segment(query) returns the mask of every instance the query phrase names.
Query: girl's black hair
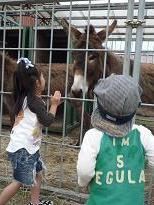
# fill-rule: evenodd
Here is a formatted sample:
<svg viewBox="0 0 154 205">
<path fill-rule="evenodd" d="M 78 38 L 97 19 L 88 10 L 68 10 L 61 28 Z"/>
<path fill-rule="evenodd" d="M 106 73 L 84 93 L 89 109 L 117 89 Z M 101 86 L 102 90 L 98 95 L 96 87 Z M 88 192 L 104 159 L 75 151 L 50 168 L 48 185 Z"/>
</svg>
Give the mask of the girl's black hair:
<svg viewBox="0 0 154 205">
<path fill-rule="evenodd" d="M 35 66 L 34 67 L 30 67 L 26 68 L 26 63 L 22 60 L 18 63 L 17 68 L 17 69 L 14 74 L 13 79 L 13 96 L 15 104 L 14 105 L 13 113 L 13 117 L 17 116 L 21 109 L 22 109 L 23 103 L 24 100 L 26 96 L 30 95 L 31 96 L 35 95 L 36 81 L 37 80 L 41 79 L 40 78 L 41 73 L 37 70 Z"/>
</svg>

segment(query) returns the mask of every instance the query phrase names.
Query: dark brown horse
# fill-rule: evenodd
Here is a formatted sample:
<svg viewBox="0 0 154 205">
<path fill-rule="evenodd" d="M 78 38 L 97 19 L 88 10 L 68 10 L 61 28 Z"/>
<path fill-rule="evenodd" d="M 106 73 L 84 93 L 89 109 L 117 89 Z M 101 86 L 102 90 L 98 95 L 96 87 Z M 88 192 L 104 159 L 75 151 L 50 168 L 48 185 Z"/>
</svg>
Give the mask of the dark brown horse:
<svg viewBox="0 0 154 205">
<path fill-rule="evenodd" d="M 70 29 L 71 33 L 72 41 L 73 39 L 75 49 L 83 49 L 87 48 L 96 50 L 89 50 L 86 57 L 86 50 L 81 51 L 77 50 L 72 52 L 74 59 L 73 69 L 74 79 L 73 84 L 71 88 L 71 96 L 79 98 L 82 97 L 82 93 L 86 91 L 88 98 L 93 98 L 93 89 L 99 79 L 103 76 L 104 68 L 105 55 L 105 51 L 97 51 L 97 49 L 105 49 L 102 45 L 106 38 L 106 29 L 96 32 L 94 27 L 91 24 L 89 27 L 89 32 L 88 47 L 87 44 L 87 27 L 84 33 L 80 32 L 76 27 L 71 25 Z M 143 90 L 142 98 L 142 102 L 152 104 L 154 103 L 154 64 L 146 63 L 141 63 L 140 72 L 140 80 L 139 82 Z M 117 55 L 112 52 L 108 51 L 106 57 L 106 64 L 105 75 L 106 77 L 113 73 L 118 74 L 122 74 L 123 64 L 124 60 L 122 56 Z M 154 117 L 154 109 L 149 107 L 139 107 L 137 114 L 148 117 L 150 116 Z M 117 22 L 115 19 L 108 29 L 108 36 L 112 33 L 116 26 Z M 62 25 L 67 34 L 69 30 L 69 23 L 64 19 L 62 19 Z M 130 59 L 130 65 L 129 74 L 132 75 L 134 61 Z M 87 57 L 86 78 L 86 82 L 84 81 L 85 69 L 85 65 L 86 59 Z M 86 123 L 88 128 L 90 121 L 87 117 Z M 154 134 L 154 129 L 150 127 L 151 130 Z"/>
<path fill-rule="evenodd" d="M 74 51 L 72 52 L 74 59 L 73 71 L 74 75 L 74 80 L 73 84 L 71 88 L 71 92 L 73 96 L 80 97 L 83 91 L 84 86 L 86 91 L 90 98 L 92 97 L 91 92 L 93 89 L 99 78 L 103 77 L 103 72 L 105 51 L 100 51 L 94 50 L 96 51 L 88 51 L 87 62 L 86 85 L 84 85 L 85 66 L 86 51 Z M 154 64 L 141 64 L 140 84 L 143 89 L 142 101 L 146 103 L 154 103 Z M 112 52 L 108 51 L 106 59 L 106 71 L 105 76 L 109 76 L 111 73 L 122 74 L 123 62 L 123 58 L 117 55 Z M 91 25 L 89 26 L 89 30 L 88 49 L 103 49 L 102 44 L 106 38 L 106 29 L 96 32 L 94 27 Z M 73 40 L 76 49 L 86 49 L 87 33 L 87 28 L 83 34 L 78 29 L 71 25 L 71 36 Z M 112 33 L 116 26 L 117 22 L 115 19 L 108 29 L 108 36 Z M 65 30 L 68 32 L 69 24 L 63 18 L 62 23 Z M 131 60 L 130 65 L 130 75 L 132 72 L 133 64 L 133 60 Z"/>
</svg>

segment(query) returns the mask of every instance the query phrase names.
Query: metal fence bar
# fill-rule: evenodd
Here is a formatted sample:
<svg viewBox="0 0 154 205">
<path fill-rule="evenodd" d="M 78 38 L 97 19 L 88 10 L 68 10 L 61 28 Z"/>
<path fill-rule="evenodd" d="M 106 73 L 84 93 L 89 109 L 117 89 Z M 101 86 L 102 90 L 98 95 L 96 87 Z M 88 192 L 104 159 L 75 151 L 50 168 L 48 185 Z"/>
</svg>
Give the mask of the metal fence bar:
<svg viewBox="0 0 154 205">
<path fill-rule="evenodd" d="M 22 0 L 1 0 L 0 4 L 6 4 L 4 5 L 8 4 L 11 5 L 24 4 L 31 3 L 32 4 L 36 4 L 36 0 L 26 0 L 28 1 Z M 37 0 L 37 3 L 50 3 L 54 1 L 55 0 Z"/>
<path fill-rule="evenodd" d="M 90 21 L 91 5 L 91 0 L 89 0 L 88 10 L 88 14 L 87 29 L 86 44 L 86 50 L 87 48 L 85 55 L 85 63 L 84 72 L 83 91 L 82 89 L 83 95 L 83 99 L 85 99 L 86 95 L 86 90 L 85 92 L 87 81 L 87 69 L 88 59 L 88 55 L 89 47 L 88 49 L 89 41 L 89 31 Z M 81 124 L 80 128 L 81 126 L 80 133 L 80 144 L 81 146 L 83 136 L 83 132 L 84 126 L 83 122 L 84 118 L 85 106 L 85 101 L 82 101 L 82 107 L 81 120 Z"/>
<path fill-rule="evenodd" d="M 40 3 L 40 6 L 43 6 L 43 9 L 51 10 L 51 9 L 53 5 L 51 2 L 53 2 L 52 0 L 49 2 L 50 1 L 45 1 L 47 2 L 40 0 L 35 1 L 30 0 L 32 1 L 26 1 L 25 5 L 26 4 L 28 4 L 35 5 Z M 127 10 L 128 8 L 128 3 L 124 3 L 120 2 L 121 3 L 111 3 L 110 8 L 111 6 L 111 11 L 112 9 L 117 10 Z M 91 9 L 107 10 L 109 4 L 105 3 L 98 4 L 91 4 Z M 73 4 L 72 7 L 72 9 L 77 9 L 75 10 L 84 9 L 82 10 L 87 9 L 88 11 L 88 4 Z M 65 5 L 57 4 L 55 7 L 55 12 L 58 8 L 58 10 L 62 9 L 69 10 L 69 5 Z M 20 5 L 18 4 L 23 4 L 20 0 L 18 1 L 5 1 L 5 6 L 6 5 L 8 4 L 10 5 L 14 4 L 16 6 Z M 145 5 L 145 9 L 153 9 L 154 5 L 154 2 L 146 2 Z M 138 10 L 138 3 L 134 3 L 134 9 Z M 0 5 L 3 5 L 4 3 L 3 3 L 4 1 L 2 0 L 0 1 Z M 11 10 L 12 12 L 16 12 L 16 10 Z M 36 9 L 32 9 L 33 11 Z M 60 2 L 62 2 L 61 0 Z M 67 2 L 66 0 L 65 2 Z M 105 18 L 104 16 L 103 18 Z M 121 18 L 120 16 L 119 18 Z"/>
<path fill-rule="evenodd" d="M 1 0 L 1 3 L 4 4 L 4 3 L 7 4 L 11 5 L 12 4 L 10 3 L 15 4 L 19 3 L 17 4 L 23 3 L 21 4 L 27 3 L 36 4 L 36 0 L 26 0 L 28 1 L 22 0 Z M 37 0 L 37 5 L 38 3 L 42 4 L 49 3 L 51 6 L 54 1 L 55 3 L 55 0 Z M 111 6 L 115 6 L 116 7 L 120 4 L 121 6 L 125 6 L 127 7 L 126 10 L 128 7 L 128 6 L 127 2 L 121 2 L 119 3 L 111 3 Z M 145 3 L 147 4 L 145 5 L 149 6 L 154 4 L 154 2 L 149 2 L 151 1 Z M 59 1 L 60 3 L 65 2 L 69 2 L 70 4 L 70 0 L 61 0 Z M 140 4 L 137 2 L 135 2 L 135 6 L 137 6 Z M 109 3 L 104 3 L 103 6 L 104 4 L 107 8 L 108 4 Z M 76 3 L 77 1 L 78 0 L 73 0 L 71 1 Z M 82 2 L 87 2 L 87 0 L 82 0 Z M 74 5 L 73 3 L 72 5 Z"/>
<path fill-rule="evenodd" d="M 113 10 L 124 10 L 128 9 L 128 3 L 123 3 L 119 2 L 121 3 L 113 3 L 110 5 L 110 9 Z M 108 4 L 106 3 L 102 4 L 91 4 L 91 10 L 107 10 L 108 6 Z M 88 10 L 88 5 L 86 4 L 74 4 L 72 7 L 73 11 L 76 11 L 83 10 L 81 11 Z M 69 6 L 67 5 L 58 5 L 55 7 L 55 11 L 57 9 L 60 11 L 68 10 L 69 8 Z M 146 9 L 153 9 L 154 5 L 154 2 L 147 2 L 146 5 Z M 134 5 L 134 9 L 138 9 L 138 5 L 140 4 L 136 3 Z M 44 6 L 45 9 L 48 6 Z M 52 5 L 51 6 L 52 8 Z"/>
<path fill-rule="evenodd" d="M 114 49 L 113 50 L 109 49 L 77 49 L 61 48 L 19 48 L 19 50 L 32 50 L 47 51 L 106 51 L 111 52 L 109 51 L 120 53 L 124 53 L 124 50 L 119 51 Z M 13 51 L 14 50 L 18 50 L 18 48 L 0 48 L 0 50 L 5 50 L 5 51 L 9 50 L 7 51 L 11 50 Z M 148 50 L 150 51 L 145 50 L 141 51 L 144 53 L 149 52 L 153 53 L 153 50 Z M 134 53 L 133 51 L 132 53 Z"/>
<path fill-rule="evenodd" d="M 19 26 L 19 24 L 11 18 L 11 19 L 8 17 L 17 16 L 18 16 L 18 14 L 20 10 L 20 6 L 16 9 L 6 9 L 6 14 L 7 12 L 8 16 L 6 19 L 12 21 L 15 25 Z M 91 20 L 107 20 L 107 16 L 101 16 L 97 15 L 99 16 L 94 15 L 96 16 L 91 16 Z M 110 16 L 110 19 L 124 20 L 128 17 L 124 15 L 118 16 L 114 15 L 116 16 Z M 36 10 L 33 5 L 33 7 L 32 8 L 26 9 L 27 8 L 23 9 L 21 7 L 21 12 L 36 12 Z M 53 7 L 49 8 L 44 8 L 38 7 L 38 12 L 50 12 L 52 8 Z M 72 20 L 76 20 L 78 21 L 83 20 L 83 17 L 79 16 L 75 15 L 77 16 L 72 16 Z M 154 16 L 152 15 L 145 15 L 145 18 L 143 19 L 154 19 Z M 5 13 L 2 9 L 0 12 L 0 16 Z M 84 15 L 84 19 L 87 20 L 88 18 L 88 16 L 86 15 Z M 69 20 L 69 16 L 65 16 L 66 20 Z M 138 17 L 139 16 L 134 16 L 134 19 L 137 19 Z M 60 19 L 62 18 L 57 16 L 57 17 L 55 18 Z M 50 17 L 46 17 L 46 19 L 51 19 Z M 103 7 L 103 4 L 102 5 Z"/>
<path fill-rule="evenodd" d="M 110 0 L 108 0 L 108 8 L 107 12 L 108 10 L 107 15 L 107 19 L 106 32 L 105 45 L 105 49 L 107 49 L 108 37 L 109 26 L 109 22 L 110 8 Z M 107 52 L 105 52 L 104 59 L 103 74 L 103 76 L 101 77 L 105 78 L 106 70 L 106 66 L 107 56 Z"/>
<path fill-rule="evenodd" d="M 124 10 L 128 9 L 128 4 L 126 3 L 112 3 L 110 7 L 111 10 Z M 85 11 L 83 10 L 88 10 L 88 5 L 86 4 L 73 4 L 72 6 L 72 10 L 74 11 L 78 11 L 80 10 Z M 108 4 L 104 3 L 106 4 L 91 4 L 91 10 L 107 10 L 108 6 Z M 0 5 L 6 4 L 13 5 L 18 5 L 22 3 L 23 5 L 23 1 L 22 0 L 14 1 L 1 0 L 0 3 Z M 56 10 L 60 11 L 64 11 L 69 10 L 69 5 L 61 5 L 57 4 L 55 7 L 55 12 Z M 154 2 L 146 2 L 145 7 L 147 9 L 153 9 L 154 7 Z M 38 0 L 37 0 L 37 4 L 41 3 L 40 4 L 42 5 L 43 4 L 54 2 L 52 0 L 49 2 L 49 0 L 44 1 Z M 48 5 L 44 5 L 44 9 L 51 10 L 52 6 L 52 4 L 46 4 Z M 34 0 L 28 0 L 30 1 L 26 1 L 25 4 L 30 3 L 35 5 L 36 3 L 36 1 Z M 138 3 L 135 3 L 134 5 L 134 9 L 138 10 Z M 62 2 L 61 0 L 60 2 Z"/>
<path fill-rule="evenodd" d="M 129 25 L 127 25 L 126 32 L 125 48 L 124 62 L 123 65 L 123 74 L 129 74 L 130 66 L 130 57 L 131 49 L 132 33 L 132 27 L 129 23 Z M 133 20 L 134 6 L 134 0 L 129 0 L 128 3 L 127 23 L 128 21 L 132 21 Z"/>
<path fill-rule="evenodd" d="M 142 44 L 143 32 L 143 28 L 142 23 L 144 19 L 144 14 L 145 4 L 145 0 L 140 0 L 139 3 L 138 17 L 138 21 L 142 22 L 141 23 L 137 28 L 136 40 L 135 55 L 134 61 L 133 74 L 134 79 L 138 82 L 139 80 L 140 70 L 141 58 Z"/>
<path fill-rule="evenodd" d="M 38 25 L 37 20 L 38 22 L 37 18 L 38 20 L 38 3 L 36 6 L 35 19 L 34 33 L 34 48 L 37 48 L 37 31 Z M 34 52 L 33 55 L 33 63 L 36 64 L 36 50 L 32 51 Z"/>
<path fill-rule="evenodd" d="M 66 97 L 61 97 L 62 100 L 70 100 L 74 101 L 72 100 L 77 101 L 83 101 L 87 102 L 85 101 L 90 102 L 95 102 L 97 101 L 93 99 L 89 99 L 85 98 L 87 99 L 82 98 L 78 98 Z M 13 93 L 9 92 L 4 92 L 0 91 L 0 96 L 2 94 L 6 95 L 5 94 L 9 95 Z M 141 103 L 142 106 L 154 106 L 154 104 Z M 46 98 L 50 98 L 52 96 L 48 95 L 50 96 L 46 95 L 42 95 L 42 97 Z"/>
<path fill-rule="evenodd" d="M 49 57 L 49 71 L 48 82 L 47 95 L 50 96 L 51 94 L 50 86 L 51 84 L 51 76 L 52 62 L 52 52 L 53 50 L 50 50 Z M 50 48 L 52 49 L 53 47 L 53 33 L 54 29 L 51 25 L 50 32 L 50 37 L 51 35 L 50 42 Z M 54 23 L 54 11 L 55 13 L 54 9 L 54 5 L 55 5 L 53 2 L 52 15 L 52 26 Z M 50 104 L 49 100 L 47 100 L 47 110 L 49 110 L 49 104 Z M 46 129 L 46 135 L 48 130 L 49 129 Z"/>
<path fill-rule="evenodd" d="M 22 10 L 22 6 L 20 3 L 20 10 L 19 23 L 19 29 L 18 42 L 18 59 L 20 58 L 20 54 L 21 50 L 19 50 L 19 49 L 21 46 L 21 34 L 22 30 L 21 32 L 22 19 L 22 15 L 21 8 Z"/>
<path fill-rule="evenodd" d="M 47 94 L 49 96 L 50 96 L 48 99 L 47 97 L 47 111 L 49 111 L 50 102 L 51 102 L 51 81 L 52 83 L 51 79 L 52 81 L 51 77 L 52 61 L 52 52 L 54 51 L 50 50 L 49 53 L 49 68 L 48 79 Z M 50 31 L 50 37 L 51 35 L 50 40 L 50 48 L 53 48 L 53 37 L 54 29 L 52 25 L 54 24 L 54 15 L 55 9 L 54 11 L 55 5 L 55 3 L 53 3 L 52 12 L 52 19 Z M 45 131 L 45 136 L 49 135 L 48 134 L 48 128 L 46 128 Z M 47 148 L 45 145 L 45 153 L 47 152 Z"/>
<path fill-rule="evenodd" d="M 62 136 L 61 153 L 61 159 L 60 174 L 61 172 L 60 180 L 61 178 L 60 183 L 60 189 L 62 186 L 62 184 L 64 176 L 63 162 L 64 158 L 64 143 L 65 139 L 64 139 L 66 136 L 66 120 L 67 110 L 67 106 L 68 100 L 67 102 L 68 97 L 67 99 L 68 92 L 67 87 L 68 83 L 69 61 L 70 53 L 71 52 L 67 51 L 67 57 L 66 66 L 66 70 L 65 87 L 65 96 L 66 100 L 64 101 L 64 105 L 63 122 L 63 129 Z M 71 26 L 72 10 L 72 1 L 70 1 L 69 16 L 69 20 L 68 37 L 68 41 L 67 46 L 70 50 L 71 44 Z"/>
<path fill-rule="evenodd" d="M 18 30 L 19 27 L 15 26 L 7 26 L 6 24 L 6 30 Z M 50 26 L 39 26 L 39 28 L 38 26 L 39 30 L 50 30 Z M 99 25 L 95 25 L 95 28 L 98 29 L 106 28 L 106 27 L 102 25 L 103 26 Z M 122 29 L 126 28 L 126 26 L 124 25 L 117 25 L 117 27 L 115 28 Z M 150 25 L 144 25 L 144 28 L 154 28 L 154 25 L 148 24 Z M 86 26 L 81 25 L 76 25 L 76 28 L 82 29 Z M 53 27 L 57 29 L 58 27 L 58 29 L 61 28 L 59 25 L 54 25 Z M 3 27 L 0 26 L 0 30 L 3 30 Z"/>
<path fill-rule="evenodd" d="M 103 20 L 101 19 L 106 20 L 107 20 L 107 16 L 91 16 L 90 19 L 93 20 Z M 110 19 L 123 20 L 127 19 L 127 16 L 121 15 L 123 16 L 118 16 L 114 15 L 116 16 L 110 16 Z M 79 16 L 72 16 L 72 20 L 79 20 L 77 21 L 83 20 L 83 17 Z M 144 19 L 154 19 L 154 16 L 150 15 L 152 16 L 149 16 L 145 15 Z M 139 16 L 134 16 L 134 19 L 137 19 L 138 17 Z M 88 18 L 85 14 L 85 20 Z M 67 20 L 70 18 L 66 17 L 66 21 Z M 60 18 L 58 17 L 57 17 L 58 19 Z"/>
<path fill-rule="evenodd" d="M 3 38 L 3 43 L 2 58 L 2 66 L 1 64 L 2 68 L 1 81 L 1 92 L 5 91 L 4 90 L 4 77 L 5 73 L 3 72 L 5 72 L 4 68 L 5 62 L 5 52 L 4 48 L 5 48 L 6 35 L 6 31 L 5 27 L 6 23 L 6 13 L 4 13 L 4 23 Z M 4 97 L 2 93 L 0 96 L 1 101 L 0 104 L 0 134 L 2 131 L 2 122 L 3 106 L 3 98 L 4 100 L 3 96 Z M 1 137 L 0 139 L 0 152 L 1 150 Z M 6 6 L 4 6 L 4 11 L 6 10 Z"/>
</svg>

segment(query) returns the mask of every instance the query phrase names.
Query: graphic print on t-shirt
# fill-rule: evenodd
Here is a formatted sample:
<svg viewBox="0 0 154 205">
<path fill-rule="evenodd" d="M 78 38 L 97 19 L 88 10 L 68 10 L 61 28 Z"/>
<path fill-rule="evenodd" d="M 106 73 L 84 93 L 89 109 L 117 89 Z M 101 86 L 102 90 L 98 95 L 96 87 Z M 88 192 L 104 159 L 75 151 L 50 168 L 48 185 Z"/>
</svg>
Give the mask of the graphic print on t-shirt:
<svg viewBox="0 0 154 205">
<path fill-rule="evenodd" d="M 24 118 L 24 114 L 23 110 L 21 111 L 20 111 L 15 119 L 15 122 L 13 127 L 14 127 L 19 124 L 22 119 Z"/>
</svg>

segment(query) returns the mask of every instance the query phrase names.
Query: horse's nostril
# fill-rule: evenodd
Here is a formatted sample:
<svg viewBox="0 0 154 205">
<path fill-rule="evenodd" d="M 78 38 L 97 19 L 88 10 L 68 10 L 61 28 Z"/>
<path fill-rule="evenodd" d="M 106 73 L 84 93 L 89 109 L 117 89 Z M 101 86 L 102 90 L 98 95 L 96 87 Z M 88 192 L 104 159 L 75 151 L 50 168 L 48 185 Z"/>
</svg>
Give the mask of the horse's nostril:
<svg viewBox="0 0 154 205">
<path fill-rule="evenodd" d="M 75 95 L 75 91 L 73 90 L 71 90 L 71 93 L 74 97 Z"/>
<path fill-rule="evenodd" d="M 74 97 L 78 98 L 81 97 L 82 93 L 82 89 L 78 90 L 71 90 L 71 96 Z"/>
</svg>

